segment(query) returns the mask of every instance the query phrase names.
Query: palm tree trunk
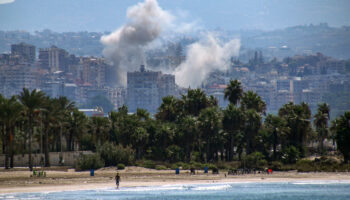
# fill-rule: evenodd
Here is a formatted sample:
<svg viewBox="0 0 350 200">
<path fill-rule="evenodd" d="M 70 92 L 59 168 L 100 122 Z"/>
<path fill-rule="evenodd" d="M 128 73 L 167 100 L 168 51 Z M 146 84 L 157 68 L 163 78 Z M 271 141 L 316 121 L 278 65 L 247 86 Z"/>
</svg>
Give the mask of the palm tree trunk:
<svg viewBox="0 0 350 200">
<path fill-rule="evenodd" d="M 29 169 L 31 171 L 33 171 L 32 155 L 32 140 L 33 128 L 33 124 L 32 120 L 33 120 L 31 116 L 30 115 L 29 122 L 29 136 L 28 140 L 29 144 L 27 145 L 29 145 L 28 150 L 29 151 L 28 153 L 28 157 L 29 161 L 28 159 Z"/>
<path fill-rule="evenodd" d="M 277 156 L 277 154 L 276 156 L 277 142 L 277 134 L 276 130 L 274 130 L 273 135 L 273 157 L 275 161 Z"/>
<path fill-rule="evenodd" d="M 14 127 L 12 127 L 12 129 L 10 133 L 10 139 L 9 137 L 10 141 L 10 168 L 13 168 L 14 166 L 14 149 L 13 151 L 14 147 L 14 141 L 13 143 L 14 135 Z"/>
<path fill-rule="evenodd" d="M 229 161 L 232 161 L 233 159 L 233 137 L 231 133 L 230 137 L 230 141 L 229 152 Z"/>
<path fill-rule="evenodd" d="M 9 169 L 9 144 L 10 139 L 9 138 L 9 130 L 8 126 L 6 126 L 5 131 L 5 138 L 4 142 L 5 146 L 5 169 Z"/>
<path fill-rule="evenodd" d="M 48 138 L 48 130 L 46 130 L 45 133 L 43 143 L 44 141 L 44 146 L 45 162 L 45 167 L 50 167 L 50 162 L 49 153 Z"/>
</svg>

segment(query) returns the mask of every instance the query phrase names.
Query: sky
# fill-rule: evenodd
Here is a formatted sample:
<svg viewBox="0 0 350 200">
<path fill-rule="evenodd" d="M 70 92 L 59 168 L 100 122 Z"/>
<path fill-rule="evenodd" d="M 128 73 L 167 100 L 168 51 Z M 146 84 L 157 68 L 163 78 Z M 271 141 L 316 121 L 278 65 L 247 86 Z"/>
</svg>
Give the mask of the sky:
<svg viewBox="0 0 350 200">
<path fill-rule="evenodd" d="M 198 27 L 210 30 L 214 29 L 229 30 L 248 30 L 255 29 L 270 30 L 279 29 L 292 26 L 310 24 L 317 24 L 325 22 L 332 26 L 338 27 L 343 25 L 350 26 L 350 0 L 158 0 L 159 5 L 164 9 L 170 11 L 180 21 L 194 24 Z M 126 19 L 126 12 L 127 8 L 140 2 L 139 0 L 0 0 L 0 30 L 15 30 L 38 31 L 48 29 L 59 32 L 76 31 L 94 31 L 99 32 L 112 31 L 123 25 Z"/>
</svg>

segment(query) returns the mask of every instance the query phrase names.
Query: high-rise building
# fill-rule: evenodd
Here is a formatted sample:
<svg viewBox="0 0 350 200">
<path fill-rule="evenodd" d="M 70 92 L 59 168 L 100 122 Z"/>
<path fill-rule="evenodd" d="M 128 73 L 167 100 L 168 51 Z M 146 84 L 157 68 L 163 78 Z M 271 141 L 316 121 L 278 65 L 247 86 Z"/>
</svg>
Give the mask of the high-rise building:
<svg viewBox="0 0 350 200">
<path fill-rule="evenodd" d="M 35 47 L 36 46 L 28 44 L 21 42 L 23 43 L 16 44 L 12 44 L 11 47 L 11 54 L 13 55 L 17 55 L 23 58 L 24 61 L 30 63 L 34 63 L 36 58 L 36 54 Z"/>
<path fill-rule="evenodd" d="M 34 83 L 35 83 L 34 76 L 29 65 L 15 65 L 11 66 L 9 65 L 5 65 L 0 67 L 0 93 L 6 96 L 7 97 L 9 97 L 13 95 L 17 95 L 21 92 L 23 88 L 33 89 L 35 88 Z"/>
<path fill-rule="evenodd" d="M 68 66 L 69 62 L 69 54 L 63 49 L 57 47 L 53 45 L 51 48 L 40 49 L 39 52 L 39 59 L 40 65 L 44 68 L 49 68 L 51 73 L 58 71 L 63 71 L 63 72 L 67 71 Z"/>
<path fill-rule="evenodd" d="M 158 107 L 160 106 L 162 97 L 175 94 L 175 78 L 173 75 L 163 74 L 159 71 L 150 71 L 146 70 L 144 65 L 141 65 L 140 71 L 132 72 L 127 72 L 127 104 L 130 112 L 136 112 L 137 108 L 145 109 L 152 113 L 156 112 Z"/>
</svg>

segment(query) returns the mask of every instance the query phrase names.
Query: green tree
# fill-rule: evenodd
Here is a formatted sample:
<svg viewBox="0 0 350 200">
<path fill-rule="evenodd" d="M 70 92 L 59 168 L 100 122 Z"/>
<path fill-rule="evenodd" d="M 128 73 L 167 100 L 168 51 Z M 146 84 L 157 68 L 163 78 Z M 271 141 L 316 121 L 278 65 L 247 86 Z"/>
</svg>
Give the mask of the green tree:
<svg viewBox="0 0 350 200">
<path fill-rule="evenodd" d="M 158 113 L 155 116 L 157 120 L 172 122 L 173 122 L 176 120 L 180 113 L 179 100 L 177 99 L 173 96 L 167 96 L 162 98 L 162 103 L 158 109 Z"/>
<path fill-rule="evenodd" d="M 266 108 L 266 104 L 261 98 L 258 94 L 252 91 L 247 91 L 249 92 L 244 93 L 241 101 L 241 105 L 244 111 L 245 110 L 252 109 L 259 113 L 265 114 Z"/>
<path fill-rule="evenodd" d="M 147 132 L 143 127 L 137 127 L 135 131 L 134 131 L 131 136 L 132 146 L 137 149 L 136 150 L 137 159 L 141 159 L 142 156 L 144 152 L 144 147 L 147 145 L 148 141 L 149 134 Z"/>
<path fill-rule="evenodd" d="M 28 148 L 29 158 L 28 156 L 29 162 L 29 170 L 31 171 L 33 170 L 32 155 L 32 139 L 34 124 L 35 120 L 39 117 L 40 110 L 43 106 L 43 102 L 45 101 L 45 95 L 42 91 L 32 90 L 32 92 L 25 88 L 23 88 L 23 90 L 19 96 L 18 98 L 24 107 L 24 114 L 26 117 L 28 121 L 27 130 L 27 132 L 29 132 L 28 138 L 28 142 L 29 146 Z"/>
<path fill-rule="evenodd" d="M 242 83 L 237 80 L 230 80 L 230 82 L 226 89 L 225 88 L 224 95 L 225 99 L 228 99 L 231 104 L 236 105 L 239 103 L 241 98 L 242 98 L 243 94 L 243 90 L 241 84 Z"/>
<path fill-rule="evenodd" d="M 81 146 L 80 142 L 82 137 L 86 132 L 89 121 L 86 115 L 82 112 L 75 108 L 72 111 L 68 116 L 67 114 L 66 123 L 67 131 L 66 136 L 67 150 L 70 151 L 74 151 L 75 142 L 76 140 L 80 147 Z M 95 125 L 99 125 L 97 122 Z"/>
<path fill-rule="evenodd" d="M 344 158 L 344 162 L 347 163 L 350 161 L 350 111 L 349 111 L 347 112 L 346 112 L 341 116 L 337 118 L 337 122 L 335 128 L 336 135 L 335 137 L 337 144 L 337 146 L 339 150 L 342 154 Z"/>
<path fill-rule="evenodd" d="M 15 131 L 16 125 L 21 114 L 22 110 L 21 104 L 17 101 L 16 97 L 14 96 L 9 99 L 3 98 L 0 95 L 0 121 L 2 122 L 4 129 L 4 137 L 3 141 L 5 149 L 5 168 L 8 169 L 9 167 L 9 157 L 10 159 L 10 167 L 13 168 L 14 145 Z"/>
<path fill-rule="evenodd" d="M 285 136 L 289 133 L 289 129 L 286 122 L 283 118 L 270 114 L 268 114 L 264 122 L 264 126 L 270 135 L 270 140 L 272 144 L 273 154 L 273 159 L 276 160 L 277 158 L 277 147 L 280 143 L 281 144 L 285 143 L 284 138 L 285 140 Z"/>
<path fill-rule="evenodd" d="M 95 150 L 97 146 L 101 146 L 104 142 L 109 141 L 109 135 L 110 123 L 109 119 L 105 117 L 94 116 L 90 118 L 90 125 L 89 125 L 93 140 L 95 143 Z"/>
<path fill-rule="evenodd" d="M 40 120 L 42 124 L 42 130 L 44 133 L 42 141 L 43 143 L 43 149 L 45 158 L 44 161 L 45 161 L 44 165 L 45 167 L 49 167 L 50 166 L 49 147 L 49 132 L 53 130 L 55 126 L 56 127 L 59 126 L 58 119 L 57 115 L 58 116 L 60 111 L 57 103 L 57 99 L 51 99 L 49 96 L 45 97 L 45 101 L 43 103 L 43 109 L 40 116 L 41 118 Z"/>
<path fill-rule="evenodd" d="M 245 119 L 244 113 L 241 109 L 236 107 L 232 104 L 229 104 L 227 108 L 223 111 L 223 119 L 222 124 L 223 122 L 223 128 L 228 134 L 228 142 L 229 140 L 227 151 L 227 158 L 228 162 L 233 160 L 233 156 L 234 140 L 239 132 L 243 130 L 244 123 Z"/>
<path fill-rule="evenodd" d="M 198 122 L 196 117 L 190 116 L 185 116 L 179 120 L 177 128 L 178 136 L 180 141 L 178 142 L 181 147 L 185 150 L 185 160 L 189 162 L 190 160 L 191 162 L 191 152 L 197 147 L 198 150 L 201 150 L 201 142 L 198 131 Z"/>
<path fill-rule="evenodd" d="M 311 121 L 311 112 L 309 106 L 305 103 L 304 102 L 299 105 L 296 105 L 291 102 L 287 104 L 286 104 L 279 109 L 278 116 L 281 117 L 285 120 L 290 131 L 286 139 L 287 139 L 288 144 L 286 145 L 291 146 L 289 145 L 297 147 L 301 157 L 305 157 L 305 148 L 307 140 L 309 136 L 309 133 L 312 131 L 311 126 L 310 119 Z"/>
<path fill-rule="evenodd" d="M 197 116 L 200 114 L 201 110 L 210 107 L 216 106 L 214 102 L 218 103 L 215 100 L 215 98 L 211 97 L 208 98 L 204 92 L 202 90 L 198 89 L 189 89 L 187 93 L 187 95 L 182 95 L 181 101 L 179 106 L 183 108 L 184 114 L 189 115 Z"/>
<path fill-rule="evenodd" d="M 329 137 L 328 122 L 330 118 L 330 108 L 328 104 L 324 103 L 318 105 L 318 110 L 314 117 L 314 125 L 315 125 L 318 136 L 318 140 L 320 147 L 321 154 L 323 154 L 324 150 L 324 140 Z"/>
<path fill-rule="evenodd" d="M 256 148 L 256 137 L 262 124 L 261 121 L 262 119 L 260 114 L 254 110 L 250 109 L 246 111 L 245 112 L 245 117 L 244 134 L 244 138 L 246 142 L 246 148 L 247 154 L 250 154 L 254 152 Z"/>
<path fill-rule="evenodd" d="M 201 133 L 201 139 L 202 137 L 205 145 L 206 153 L 206 162 L 211 161 L 213 161 L 214 157 L 214 154 L 217 153 L 217 149 L 215 149 L 213 144 L 214 144 L 216 136 L 218 135 L 221 128 L 221 114 L 220 110 L 216 107 L 210 107 L 212 108 L 207 108 L 201 111 L 201 112 L 198 119 L 199 123 L 199 129 Z"/>
</svg>

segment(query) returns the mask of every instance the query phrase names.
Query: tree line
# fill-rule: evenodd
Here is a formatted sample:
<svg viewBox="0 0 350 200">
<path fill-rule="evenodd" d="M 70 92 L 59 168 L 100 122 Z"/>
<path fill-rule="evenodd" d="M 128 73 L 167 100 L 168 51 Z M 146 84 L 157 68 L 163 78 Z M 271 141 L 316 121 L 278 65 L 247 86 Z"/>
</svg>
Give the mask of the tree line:
<svg viewBox="0 0 350 200">
<path fill-rule="evenodd" d="M 66 97 L 50 98 L 40 91 L 24 89 L 19 95 L 6 98 L 0 95 L 0 129 L 3 155 L 5 153 L 5 169 L 12 168 L 14 155 L 28 153 L 28 159 L 29 169 L 32 170 L 33 166 L 31 153 L 37 153 L 40 148 L 44 155 L 44 166 L 50 166 L 49 152 L 56 152 L 82 150 L 90 150 L 95 152 L 105 145 L 104 154 L 107 158 L 109 149 L 115 147 L 124 148 L 138 160 L 145 159 L 169 162 L 211 162 L 241 160 L 245 156 L 253 155 L 263 158 L 268 162 L 277 161 L 285 163 L 294 163 L 299 159 L 307 156 L 311 152 L 311 143 L 317 143 L 316 153 L 322 155 L 328 151 L 323 144 L 326 139 L 332 139 L 336 142 L 339 152 L 343 155 L 345 163 L 350 160 L 350 111 L 330 122 L 330 107 L 325 103 L 319 104 L 317 112 L 313 116 L 307 103 L 295 104 L 291 102 L 282 106 L 276 115 L 272 114 L 266 114 L 266 104 L 257 93 L 250 91 L 243 91 L 241 84 L 238 80 L 231 80 L 224 92 L 225 98 L 231 103 L 225 108 L 220 108 L 215 97 L 206 95 L 201 89 L 188 89 L 187 93 L 178 98 L 171 96 L 164 97 L 157 113 L 153 116 L 144 109 L 138 109 L 136 113 L 130 114 L 127 107 L 123 106 L 109 113 L 108 117 L 87 117 L 84 113 L 79 111 L 74 102 L 69 101 Z"/>
</svg>

